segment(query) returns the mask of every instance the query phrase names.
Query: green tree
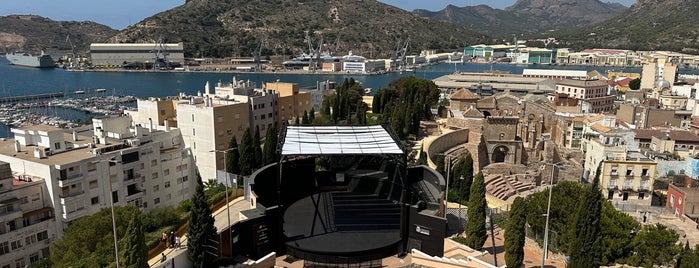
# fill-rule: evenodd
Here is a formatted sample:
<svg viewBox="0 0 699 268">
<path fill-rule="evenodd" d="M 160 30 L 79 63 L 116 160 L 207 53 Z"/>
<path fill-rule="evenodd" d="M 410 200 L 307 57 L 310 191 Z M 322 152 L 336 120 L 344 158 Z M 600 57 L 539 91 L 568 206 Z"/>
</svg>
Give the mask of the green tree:
<svg viewBox="0 0 699 268">
<path fill-rule="evenodd" d="M 467 220 L 465 228 L 466 238 L 468 246 L 476 250 L 481 250 L 486 239 L 486 227 L 485 223 L 486 217 L 486 206 L 484 177 L 481 171 L 475 177 L 471 186 L 467 214 Z"/>
<path fill-rule="evenodd" d="M 210 247 L 216 247 L 211 243 L 216 237 L 216 228 L 214 225 L 214 219 L 211 214 L 211 211 L 205 197 L 203 183 L 200 176 L 197 174 L 197 185 L 192 200 L 192 206 L 187 233 L 188 241 L 188 258 L 197 266 L 201 265 L 204 267 L 209 267 L 211 263 L 211 258 L 206 258 L 207 252 L 211 250 Z"/>
<path fill-rule="evenodd" d="M 673 230 L 661 224 L 654 225 L 645 225 L 641 230 L 634 238 L 632 243 L 634 248 L 635 254 L 629 259 L 628 264 L 635 266 L 639 266 L 648 267 L 668 265 L 674 260 L 676 255 L 681 252 L 681 247 L 678 243 L 679 234 Z"/>
<path fill-rule="evenodd" d="M 602 196 L 598 189 L 599 185 L 599 175 L 601 172 L 601 163 L 597 169 L 596 175 L 594 179 L 591 187 L 586 187 L 583 193 L 577 210 L 575 224 L 572 229 L 573 235 L 569 250 L 571 260 L 569 266 L 573 268 L 584 267 L 599 267 L 601 259 L 600 240 L 600 223 L 602 207 Z"/>
<path fill-rule="evenodd" d="M 526 217 L 525 213 L 526 211 L 526 201 L 521 197 L 516 197 L 509 211 L 509 218 L 506 224 L 504 237 L 505 239 L 505 261 L 508 267 L 522 267 L 524 258 L 525 231 Z"/>
<path fill-rule="evenodd" d="M 253 165 L 254 169 L 253 171 L 261 167 L 263 163 L 262 145 L 261 142 L 261 134 L 259 128 L 259 126 L 256 126 L 252 143 L 254 156 L 254 163 Z"/>
<path fill-rule="evenodd" d="M 314 124 L 315 119 L 315 115 L 316 111 L 315 112 L 314 108 L 311 108 L 311 109 L 309 113 L 309 122 L 310 124 Z"/>
<path fill-rule="evenodd" d="M 629 83 L 629 88 L 632 90 L 639 90 L 641 86 L 641 79 L 639 78 L 638 78 L 631 80 Z"/>
<path fill-rule="evenodd" d="M 610 266 L 616 263 L 624 263 L 626 259 L 633 255 L 633 248 L 632 244 L 633 234 L 640 232 L 641 225 L 634 218 L 623 212 L 617 210 L 610 201 L 604 201 L 602 206 L 601 229 L 600 237 L 601 241 L 601 264 Z"/>
<path fill-rule="evenodd" d="M 434 161 L 436 166 L 435 170 L 438 172 L 446 179 L 446 173 L 445 166 L 446 168 L 445 161 L 445 156 L 443 155 L 436 155 Z"/>
<path fill-rule="evenodd" d="M 106 267 L 115 266 L 114 239 L 113 233 L 111 212 L 110 208 L 105 208 L 92 215 L 83 217 L 73 221 L 64 231 L 64 234 L 61 239 L 50 245 L 50 251 L 57 254 L 49 254 L 50 262 L 53 267 Z M 114 214 L 117 237 L 123 237 L 131 215 L 136 214 L 142 218 L 141 212 L 135 206 L 125 206 L 123 207 L 114 207 Z"/>
<path fill-rule="evenodd" d="M 455 171 L 459 172 L 454 174 L 454 178 L 459 181 L 458 182 L 460 192 L 459 195 L 460 200 L 462 199 L 469 200 L 470 188 L 473 181 L 473 170 L 474 172 L 473 163 L 473 158 L 469 152 L 465 157 L 461 159 L 458 166 Z M 460 178 L 463 177 L 463 179 Z"/>
<path fill-rule="evenodd" d="M 229 144 L 228 149 L 232 149 L 226 153 L 226 171 L 233 174 L 240 174 L 240 165 L 239 163 L 240 159 L 240 155 L 238 147 L 237 138 L 233 135 Z"/>
<path fill-rule="evenodd" d="M 120 241 L 120 248 L 121 258 L 120 260 L 124 267 L 144 268 L 148 268 L 148 250 L 145 241 L 144 229 L 139 216 L 137 213 L 133 213 L 129 222 L 128 228 L 124 236 Z"/>
<path fill-rule="evenodd" d="M 264 146 L 264 152 L 263 165 L 267 165 L 273 163 L 277 161 L 277 151 L 276 153 L 277 148 L 278 136 L 276 128 L 276 124 L 275 126 L 269 127 L 267 130 Z"/>
<path fill-rule="evenodd" d="M 301 124 L 305 125 L 309 125 L 310 124 L 310 120 L 309 117 L 308 112 L 304 110 L 304 112 L 302 118 Z"/>
<path fill-rule="evenodd" d="M 687 241 L 683 250 L 679 255 L 674 267 L 677 268 L 696 268 L 699 263 L 699 245 L 695 246 L 693 251 L 689 246 L 688 241 Z"/>
<path fill-rule="evenodd" d="M 243 134 L 243 138 L 239 147 L 240 157 L 240 174 L 246 176 L 251 174 L 255 166 L 255 155 L 252 138 L 250 134 L 250 130 L 248 127 Z"/>
</svg>

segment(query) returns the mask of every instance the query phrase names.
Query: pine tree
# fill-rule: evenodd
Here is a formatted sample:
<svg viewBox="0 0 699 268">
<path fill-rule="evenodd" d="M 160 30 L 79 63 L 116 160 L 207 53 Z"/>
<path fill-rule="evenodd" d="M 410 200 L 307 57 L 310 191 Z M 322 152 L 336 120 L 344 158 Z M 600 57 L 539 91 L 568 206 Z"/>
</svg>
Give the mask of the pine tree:
<svg viewBox="0 0 699 268">
<path fill-rule="evenodd" d="M 507 267 L 522 267 L 524 256 L 525 233 L 526 215 L 526 203 L 522 197 L 516 197 L 509 211 L 509 218 L 506 224 L 504 237 L 505 239 L 505 260 Z"/>
<path fill-rule="evenodd" d="M 226 171 L 233 174 L 240 174 L 240 165 L 239 163 L 240 159 L 240 155 L 238 146 L 237 139 L 234 135 L 229 144 L 229 149 L 234 148 L 236 149 L 231 150 L 226 153 Z"/>
<path fill-rule="evenodd" d="M 254 162 L 255 160 L 253 144 L 252 138 L 250 134 L 250 130 L 249 128 L 244 131 L 242 141 L 239 147 L 240 157 L 240 174 L 246 176 L 251 174 L 254 167 Z"/>
<path fill-rule="evenodd" d="M 276 150 L 277 150 L 278 135 L 276 130 L 276 126 L 268 127 L 267 131 L 264 146 L 264 150 L 263 165 L 267 165 L 273 163 L 277 161 L 277 154 Z"/>
<path fill-rule="evenodd" d="M 308 112 L 305 109 L 302 117 L 302 119 L 301 124 L 305 125 L 309 125 L 310 124 L 310 120 Z"/>
<path fill-rule="evenodd" d="M 206 256 L 211 249 L 211 241 L 215 240 L 217 231 L 214 225 L 214 219 L 211 214 L 212 213 L 207 203 L 204 191 L 204 186 L 200 176 L 197 174 L 197 185 L 192 199 L 192 203 L 187 234 L 188 240 L 188 253 L 189 259 L 193 262 L 195 267 L 201 266 L 204 267 L 208 267 L 211 263 L 212 258 L 207 258 Z"/>
<path fill-rule="evenodd" d="M 476 250 L 481 250 L 486 239 L 486 207 L 487 205 L 485 197 L 485 189 L 484 178 L 482 172 L 479 172 L 476 176 L 471 186 L 467 214 L 467 220 L 465 228 L 466 236 L 466 245 Z"/>
<path fill-rule="evenodd" d="M 262 147 L 261 140 L 261 136 L 259 128 L 259 126 L 256 126 L 254 135 L 252 143 L 253 148 L 254 158 L 253 171 L 261 167 L 263 163 Z"/>
<path fill-rule="evenodd" d="M 576 268 L 598 267 L 601 260 L 600 231 L 600 225 L 602 205 L 602 196 L 598 188 L 602 162 L 598 166 L 592 186 L 585 189 L 578 206 L 575 220 L 572 232 L 573 236 L 569 250 L 570 260 L 569 267 Z"/>
<path fill-rule="evenodd" d="M 679 255 L 674 268 L 696 268 L 699 263 L 699 245 L 696 245 L 693 251 L 689 246 L 688 241 L 686 241 L 685 246 L 681 253 Z"/>
<path fill-rule="evenodd" d="M 148 268 L 148 250 L 146 246 L 143 225 L 137 213 L 132 213 L 125 235 L 120 241 L 121 264 L 125 267 Z"/>
</svg>

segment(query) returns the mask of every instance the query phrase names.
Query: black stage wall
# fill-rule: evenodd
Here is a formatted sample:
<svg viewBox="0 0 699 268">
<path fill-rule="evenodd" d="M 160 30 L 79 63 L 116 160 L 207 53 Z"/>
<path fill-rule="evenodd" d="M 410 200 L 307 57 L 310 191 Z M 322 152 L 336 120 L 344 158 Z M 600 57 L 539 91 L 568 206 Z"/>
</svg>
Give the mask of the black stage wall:
<svg viewBox="0 0 699 268">
<path fill-rule="evenodd" d="M 410 206 L 410 218 L 408 227 L 409 231 L 408 253 L 414 248 L 432 256 L 443 256 L 444 252 L 444 240 L 446 233 L 446 219 L 434 216 L 419 213 L 415 206 Z"/>
</svg>

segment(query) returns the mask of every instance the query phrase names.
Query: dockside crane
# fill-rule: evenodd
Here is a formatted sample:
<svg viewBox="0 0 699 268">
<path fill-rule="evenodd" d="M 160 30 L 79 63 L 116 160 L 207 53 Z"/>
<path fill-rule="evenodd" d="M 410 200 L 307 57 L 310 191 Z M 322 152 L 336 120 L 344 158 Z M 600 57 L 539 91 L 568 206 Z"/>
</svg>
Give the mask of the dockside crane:
<svg viewBox="0 0 699 268">
<path fill-rule="evenodd" d="M 164 42 L 162 37 L 159 37 L 156 45 L 152 51 L 150 51 L 154 53 L 154 58 L 153 69 L 156 70 L 160 68 L 165 68 L 169 67 L 168 59 L 169 53 L 167 46 Z M 160 64 L 164 64 L 166 66 L 164 66 Z"/>
<path fill-rule="evenodd" d="M 77 51 L 75 47 L 70 39 L 70 35 L 67 35 L 66 39 L 66 43 L 68 43 L 71 47 L 71 54 L 72 52 L 70 63 L 70 68 L 78 67 L 77 66 L 77 62 L 76 54 L 77 56 Z"/>
<path fill-rule="evenodd" d="M 263 38 L 260 42 L 258 49 L 252 52 L 254 53 L 252 53 L 254 60 L 255 65 L 256 63 L 256 67 L 255 71 L 257 72 L 262 70 L 261 67 L 261 55 L 264 45 L 265 40 Z"/>
</svg>

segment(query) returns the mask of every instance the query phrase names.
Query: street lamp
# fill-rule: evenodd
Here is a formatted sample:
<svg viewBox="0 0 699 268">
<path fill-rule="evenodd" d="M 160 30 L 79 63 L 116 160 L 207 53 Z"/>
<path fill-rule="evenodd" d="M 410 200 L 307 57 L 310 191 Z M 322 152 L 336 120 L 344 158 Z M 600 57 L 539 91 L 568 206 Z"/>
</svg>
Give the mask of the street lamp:
<svg viewBox="0 0 699 268">
<path fill-rule="evenodd" d="M 106 162 L 108 163 L 107 168 L 108 181 L 109 189 L 110 203 L 113 234 L 114 240 L 115 255 L 116 267 L 118 268 L 120 267 L 119 262 L 118 243 L 117 236 L 117 232 L 115 220 L 114 203 L 114 198 L 111 179 L 111 163 L 122 163 L 114 158 L 106 159 L 101 160 L 91 161 L 91 163 L 95 163 Z"/>
<path fill-rule="evenodd" d="M 231 225 L 230 218 L 230 208 L 228 190 L 229 192 L 228 185 L 230 183 L 229 178 L 229 174 L 227 170 L 227 153 L 230 151 L 237 149 L 237 147 L 233 147 L 228 149 L 222 150 L 212 150 L 208 152 L 211 152 L 218 153 L 222 152 L 224 156 L 224 169 L 225 179 L 226 179 L 224 184 L 225 188 L 226 207 L 227 217 L 227 221 L 228 227 L 229 229 Z M 230 234 L 230 228 L 229 231 L 229 250 L 233 251 L 232 250 L 232 238 Z"/>
<path fill-rule="evenodd" d="M 548 164 L 552 166 L 552 168 L 550 181 L 549 188 L 549 192 L 547 209 L 546 218 L 545 228 L 544 241 L 544 245 L 542 257 L 542 263 L 541 267 L 545 267 L 544 265 L 545 261 L 547 258 L 548 244 L 549 234 L 549 220 L 551 204 L 552 195 L 553 181 L 555 168 L 557 168 L 561 169 L 559 165 L 563 162 L 559 162 L 554 164 Z"/>
</svg>

